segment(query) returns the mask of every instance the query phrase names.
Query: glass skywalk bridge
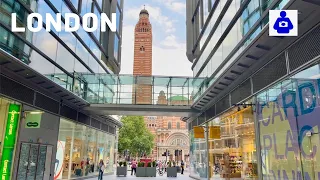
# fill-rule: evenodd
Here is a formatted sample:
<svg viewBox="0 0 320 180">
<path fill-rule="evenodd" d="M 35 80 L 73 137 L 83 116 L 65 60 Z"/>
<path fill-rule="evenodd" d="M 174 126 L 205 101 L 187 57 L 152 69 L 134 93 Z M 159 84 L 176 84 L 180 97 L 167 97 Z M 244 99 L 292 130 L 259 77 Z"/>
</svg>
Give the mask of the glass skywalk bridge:
<svg viewBox="0 0 320 180">
<path fill-rule="evenodd" d="M 205 78 L 179 77 L 165 76 L 145 76 L 123 75 L 97 74 L 76 74 L 74 79 L 69 78 L 64 74 L 53 74 L 51 75 L 46 75 L 48 78 L 77 95 L 91 104 L 112 104 L 135 105 L 156 105 L 179 106 L 191 106 L 194 98 L 194 92 L 198 92 L 201 85 L 205 80 Z"/>
<path fill-rule="evenodd" d="M 90 105 L 83 109 L 89 113 L 98 114 L 102 116 L 111 115 L 132 115 L 155 116 L 172 116 L 187 117 L 199 113 L 198 110 L 192 108 L 191 106 L 194 100 L 194 92 L 199 92 L 199 88 L 207 80 L 204 78 L 178 77 L 160 76 L 144 76 L 122 75 L 98 74 L 74 74 L 74 79 L 69 78 L 63 74 L 54 74 L 50 75 L 46 75 L 46 77 L 68 90 L 72 92 L 79 97 L 87 101 Z"/>
</svg>

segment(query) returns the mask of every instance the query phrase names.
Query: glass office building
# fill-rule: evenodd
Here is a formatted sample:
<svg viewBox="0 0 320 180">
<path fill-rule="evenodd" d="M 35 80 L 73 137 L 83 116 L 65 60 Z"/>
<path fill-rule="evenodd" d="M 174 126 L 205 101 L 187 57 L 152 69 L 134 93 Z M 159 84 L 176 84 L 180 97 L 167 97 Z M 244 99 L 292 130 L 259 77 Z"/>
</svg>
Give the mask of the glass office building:
<svg viewBox="0 0 320 180">
<path fill-rule="evenodd" d="M 0 0 L 0 110 L 1 114 L 0 121 L 0 177 L 5 180 L 18 179 L 73 179 L 81 177 L 97 176 L 97 166 L 100 160 L 104 161 L 106 165 L 105 173 L 113 173 L 113 166 L 115 162 L 116 130 L 122 124 L 111 117 L 84 111 L 82 108 L 90 105 L 85 99 L 96 92 L 90 89 L 83 75 L 106 74 L 116 74 L 120 73 L 121 57 L 123 6 L 123 0 Z M 65 13 L 73 13 L 79 16 L 80 22 L 80 28 L 74 32 L 64 32 Z M 88 13 L 94 13 L 98 19 L 98 30 L 91 32 L 85 32 L 83 28 L 83 16 Z M 111 20 L 111 14 L 116 13 L 116 32 L 112 32 L 107 25 L 107 31 L 101 33 L 100 26 L 101 13 L 105 13 Z M 51 31 L 46 31 L 46 12 L 55 17 L 57 13 L 61 13 L 62 17 L 61 25 L 63 30 L 59 33 L 51 25 Z M 34 18 L 32 22 L 32 27 L 42 27 L 39 32 L 32 33 L 27 27 L 27 16 L 32 13 L 38 13 L 42 15 L 44 21 Z M 12 20 L 12 13 L 16 13 L 16 26 L 25 28 L 25 32 L 12 32 L 11 28 Z M 88 18 L 89 27 L 93 26 L 92 19 Z M 71 19 L 71 28 L 74 24 L 74 19 Z"/>
<path fill-rule="evenodd" d="M 319 63 L 320 52 L 318 46 L 320 42 L 319 38 L 320 20 L 311 20 L 320 14 L 320 4 L 311 1 L 269 0 L 193 0 L 187 2 L 187 56 L 193 64 L 192 69 L 195 77 L 203 77 L 207 80 L 198 87 L 199 91 L 195 93 L 193 107 L 204 112 L 197 117 L 188 117 L 190 140 L 190 176 L 197 179 L 318 179 L 320 175 L 319 163 L 317 163 L 319 147 L 319 123 L 317 119 L 319 102 Z M 282 9 L 298 10 L 299 32 L 299 37 L 272 37 L 268 36 L 269 26 L 268 11 Z"/>
</svg>

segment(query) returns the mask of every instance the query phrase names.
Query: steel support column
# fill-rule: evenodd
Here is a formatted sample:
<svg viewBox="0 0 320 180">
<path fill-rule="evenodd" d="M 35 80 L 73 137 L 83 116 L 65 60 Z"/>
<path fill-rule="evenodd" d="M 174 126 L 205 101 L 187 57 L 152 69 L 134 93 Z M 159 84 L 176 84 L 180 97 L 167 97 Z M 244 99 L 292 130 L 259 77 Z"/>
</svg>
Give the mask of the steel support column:
<svg viewBox="0 0 320 180">
<path fill-rule="evenodd" d="M 259 124 L 259 119 L 256 117 L 258 117 L 256 111 L 257 113 L 258 106 L 259 106 L 257 101 L 255 97 L 254 96 L 254 101 L 256 105 L 254 106 L 255 108 L 253 109 L 255 109 L 253 113 L 254 113 L 254 122 L 255 134 L 256 150 L 257 155 L 258 159 L 257 157 L 258 171 L 258 179 L 263 179 L 262 170 L 261 152 L 260 140 L 260 136 L 259 134 L 260 132 L 258 122 Z"/>
<path fill-rule="evenodd" d="M 121 85 L 119 76 L 117 76 L 116 80 L 117 84 L 116 82 L 117 89 L 116 96 L 116 104 L 118 104 L 119 103 L 120 105 L 120 94 L 119 89 L 119 85 L 120 83 Z"/>
<path fill-rule="evenodd" d="M 210 171 L 209 162 L 209 153 L 208 138 L 209 140 L 208 135 L 209 128 L 208 127 L 208 123 L 205 123 L 205 137 L 206 151 L 207 151 L 206 154 L 207 155 L 206 158 L 206 168 L 207 166 L 206 170 L 207 174 L 207 179 L 210 180 L 210 176 L 209 175 Z"/>
<path fill-rule="evenodd" d="M 137 101 L 136 103 L 137 100 L 137 96 L 136 98 L 137 94 L 136 91 L 137 93 L 137 77 L 139 76 L 135 76 L 134 81 L 135 97 L 134 95 L 135 103 L 133 104 L 137 104 Z"/>
<path fill-rule="evenodd" d="M 152 78 L 152 101 L 151 99 L 152 103 L 153 104 L 157 104 L 155 103 L 154 102 L 154 93 L 155 95 L 154 86 L 154 75 Z"/>
</svg>

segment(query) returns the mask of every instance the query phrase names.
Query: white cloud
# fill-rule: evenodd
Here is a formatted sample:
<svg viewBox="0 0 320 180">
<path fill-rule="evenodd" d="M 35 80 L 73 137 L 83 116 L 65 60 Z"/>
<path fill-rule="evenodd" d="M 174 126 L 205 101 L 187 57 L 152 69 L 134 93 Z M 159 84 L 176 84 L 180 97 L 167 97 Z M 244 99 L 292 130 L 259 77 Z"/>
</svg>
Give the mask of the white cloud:
<svg viewBox="0 0 320 180">
<path fill-rule="evenodd" d="M 183 15 L 185 15 L 186 11 L 185 8 L 186 10 L 186 3 L 181 2 L 174 0 L 164 0 L 166 1 L 160 0 L 155 0 L 155 1 L 160 3 L 164 3 L 165 6 L 169 9 L 175 12 L 179 13 Z"/>
<path fill-rule="evenodd" d="M 181 43 L 177 42 L 176 36 L 175 36 L 171 34 L 172 35 L 167 36 L 160 44 L 166 47 L 173 48 L 181 49 L 185 49 L 186 45 L 185 43 Z"/>
<path fill-rule="evenodd" d="M 123 26 L 123 30 L 122 35 L 123 33 L 122 42 L 122 50 L 121 65 L 122 63 L 121 70 L 121 74 L 133 74 L 133 67 L 134 49 L 134 29 L 135 27 L 131 25 L 127 26 Z"/>
<path fill-rule="evenodd" d="M 146 5 L 146 9 L 147 9 L 150 15 L 150 18 L 151 24 L 159 25 L 157 26 L 162 27 L 164 32 L 168 33 L 175 32 L 176 28 L 175 30 L 174 23 L 175 21 L 170 18 L 167 16 L 163 15 L 160 8 L 158 7 L 157 7 Z M 125 22 L 129 22 L 132 21 L 136 23 L 137 22 L 139 17 L 139 13 L 143 7 L 134 7 L 136 8 L 131 8 L 125 11 L 124 16 L 124 20 Z"/>
<path fill-rule="evenodd" d="M 155 75 L 176 76 L 188 76 L 192 77 L 192 73 L 191 68 L 192 65 L 188 60 L 185 54 L 185 48 L 181 48 L 177 49 L 177 48 L 168 49 L 162 48 L 158 46 L 153 46 L 153 74 Z"/>
</svg>

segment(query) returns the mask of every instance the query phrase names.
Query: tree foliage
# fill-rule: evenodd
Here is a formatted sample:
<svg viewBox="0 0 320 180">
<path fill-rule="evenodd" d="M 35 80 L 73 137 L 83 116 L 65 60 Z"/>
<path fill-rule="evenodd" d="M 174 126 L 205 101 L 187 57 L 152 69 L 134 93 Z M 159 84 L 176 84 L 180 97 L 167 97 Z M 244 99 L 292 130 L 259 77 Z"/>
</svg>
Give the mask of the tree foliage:
<svg viewBox="0 0 320 180">
<path fill-rule="evenodd" d="M 124 116 L 120 119 L 123 124 L 119 131 L 119 135 L 118 148 L 119 153 L 123 154 L 125 150 L 129 150 L 130 154 L 134 156 L 136 155 L 140 155 L 144 153 L 148 155 L 151 153 L 152 149 L 154 146 L 154 137 L 151 133 L 147 128 L 145 124 L 144 120 L 142 116 Z"/>
</svg>

